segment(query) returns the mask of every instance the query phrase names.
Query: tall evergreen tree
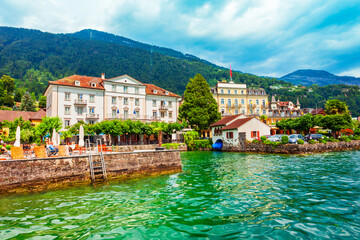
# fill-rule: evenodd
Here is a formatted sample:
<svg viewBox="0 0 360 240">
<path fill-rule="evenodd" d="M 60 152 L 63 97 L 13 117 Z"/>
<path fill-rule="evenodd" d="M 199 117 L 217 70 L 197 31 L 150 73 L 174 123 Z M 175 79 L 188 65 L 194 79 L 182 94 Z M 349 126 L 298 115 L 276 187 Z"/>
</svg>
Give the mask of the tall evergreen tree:
<svg viewBox="0 0 360 240">
<path fill-rule="evenodd" d="M 47 100 L 46 96 L 40 96 L 39 99 L 39 108 L 46 108 L 46 98 Z"/>
<path fill-rule="evenodd" d="M 36 107 L 34 102 L 32 98 L 29 93 L 25 93 L 23 97 L 22 98 L 20 108 L 21 111 L 36 111 Z"/>
<path fill-rule="evenodd" d="M 179 107 L 179 120 L 185 119 L 192 128 L 199 131 L 200 130 L 208 129 L 211 124 L 221 119 L 221 115 L 218 111 L 218 105 L 215 100 L 210 91 L 210 86 L 201 74 L 197 74 L 193 79 L 192 77 L 186 87 L 184 95 L 184 100 L 183 104 Z"/>
</svg>

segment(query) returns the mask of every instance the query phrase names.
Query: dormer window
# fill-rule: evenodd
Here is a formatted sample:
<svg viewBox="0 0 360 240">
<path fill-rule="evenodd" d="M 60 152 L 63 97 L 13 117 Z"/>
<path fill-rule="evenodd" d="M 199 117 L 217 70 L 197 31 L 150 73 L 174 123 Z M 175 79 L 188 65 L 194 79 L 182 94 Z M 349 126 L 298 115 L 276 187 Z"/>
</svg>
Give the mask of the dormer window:
<svg viewBox="0 0 360 240">
<path fill-rule="evenodd" d="M 169 95 L 169 92 L 167 91 L 165 91 L 165 95 Z"/>
<path fill-rule="evenodd" d="M 75 85 L 78 86 L 80 86 L 80 81 L 76 80 L 78 81 L 75 81 Z"/>
<path fill-rule="evenodd" d="M 96 87 L 96 83 L 92 82 L 91 85 L 91 87 Z"/>
<path fill-rule="evenodd" d="M 156 94 L 157 94 L 157 90 L 153 90 L 153 93 Z"/>
</svg>

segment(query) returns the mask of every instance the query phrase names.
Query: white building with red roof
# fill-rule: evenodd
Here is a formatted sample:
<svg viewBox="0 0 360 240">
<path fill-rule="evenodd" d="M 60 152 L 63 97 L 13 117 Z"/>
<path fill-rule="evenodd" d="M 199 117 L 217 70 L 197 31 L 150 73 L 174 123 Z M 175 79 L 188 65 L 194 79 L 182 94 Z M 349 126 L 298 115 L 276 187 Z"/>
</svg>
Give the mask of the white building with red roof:
<svg viewBox="0 0 360 240">
<path fill-rule="evenodd" d="M 245 139 L 251 141 L 254 139 L 258 139 L 264 135 L 270 135 L 270 127 L 263 122 L 254 117 L 248 117 L 242 114 L 236 115 L 227 116 L 215 123 L 210 126 L 212 133 L 212 139 L 214 143 L 218 140 L 222 140 L 223 144 L 228 146 L 235 147 L 239 144 L 239 133 L 245 133 Z"/>
<path fill-rule="evenodd" d="M 146 121 L 156 121 L 174 122 L 177 121 L 180 96 L 161 88 L 151 84 L 145 84 L 127 75 L 106 79 L 103 73 L 101 78 L 75 75 L 54 81 L 50 81 L 48 86 L 44 94 L 47 98 L 47 116 L 59 116 L 64 122 L 64 127 L 83 121 L 87 123 L 94 123 L 109 119 L 119 119 L 124 120 L 128 119 Z"/>
</svg>

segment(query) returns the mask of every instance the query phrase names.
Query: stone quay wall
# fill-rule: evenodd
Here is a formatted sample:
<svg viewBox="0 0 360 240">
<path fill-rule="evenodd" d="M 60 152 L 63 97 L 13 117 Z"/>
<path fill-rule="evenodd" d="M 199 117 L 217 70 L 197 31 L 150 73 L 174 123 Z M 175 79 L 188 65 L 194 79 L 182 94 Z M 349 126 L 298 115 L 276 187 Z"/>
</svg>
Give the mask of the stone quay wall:
<svg viewBox="0 0 360 240">
<path fill-rule="evenodd" d="M 329 142 L 325 143 L 305 144 L 302 145 L 298 144 L 288 144 L 280 145 L 276 147 L 269 145 L 252 143 L 248 143 L 246 147 L 246 152 L 268 153 L 289 154 L 299 154 L 316 153 L 334 151 L 341 151 L 355 149 L 360 149 L 360 140 L 353 140 L 350 142 Z M 235 147 L 230 151 L 237 151 Z"/>
<path fill-rule="evenodd" d="M 110 149 L 114 148 L 114 151 L 117 152 L 131 152 L 141 150 L 155 150 L 155 147 L 158 147 L 158 144 L 149 144 L 147 145 L 121 145 L 112 147 L 108 146 L 109 150 Z M 186 145 L 183 143 L 181 143 L 177 150 L 182 151 L 186 151 L 187 149 Z M 172 150 L 171 148 L 170 150 Z"/>
<path fill-rule="evenodd" d="M 58 157 L 20 160 L 8 160 L 0 161 L 0 193 L 27 192 L 61 188 L 69 186 L 91 184 L 90 176 L 89 159 L 88 155 L 80 156 Z M 122 180 L 130 178 L 135 178 L 147 176 L 172 173 L 181 171 L 182 168 L 180 156 L 180 152 L 175 150 L 155 151 L 148 151 L 113 153 L 108 153 L 104 154 L 104 158 L 108 180 Z M 101 155 L 92 155 L 93 159 L 98 159 Z"/>
</svg>

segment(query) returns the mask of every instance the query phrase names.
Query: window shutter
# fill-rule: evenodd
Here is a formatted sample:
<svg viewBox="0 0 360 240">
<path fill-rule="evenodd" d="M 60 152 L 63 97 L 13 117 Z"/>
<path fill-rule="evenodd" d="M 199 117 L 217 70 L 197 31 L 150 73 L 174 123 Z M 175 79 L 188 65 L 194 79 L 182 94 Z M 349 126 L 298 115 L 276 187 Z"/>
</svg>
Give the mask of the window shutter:
<svg viewBox="0 0 360 240">
<path fill-rule="evenodd" d="M 253 138 L 253 133 L 255 132 L 251 131 L 251 138 Z"/>
<path fill-rule="evenodd" d="M 227 131 L 226 136 L 228 139 L 228 133 Z"/>
<path fill-rule="evenodd" d="M 259 132 L 258 130 L 257 133 L 257 137 L 260 137 Z"/>
</svg>

